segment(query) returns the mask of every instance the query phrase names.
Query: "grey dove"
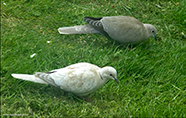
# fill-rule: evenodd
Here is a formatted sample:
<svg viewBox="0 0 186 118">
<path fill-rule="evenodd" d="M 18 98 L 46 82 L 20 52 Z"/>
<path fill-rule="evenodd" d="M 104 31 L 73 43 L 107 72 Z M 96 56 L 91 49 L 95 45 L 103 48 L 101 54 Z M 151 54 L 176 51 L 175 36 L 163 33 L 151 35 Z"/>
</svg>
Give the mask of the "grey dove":
<svg viewBox="0 0 186 118">
<path fill-rule="evenodd" d="M 105 84 L 107 80 L 111 79 L 115 80 L 118 84 L 117 75 L 117 71 L 112 67 L 108 66 L 101 68 L 95 65 L 89 63 L 83 62 L 79 63 L 73 64 L 72 65 L 62 68 L 53 70 L 49 72 L 37 72 L 33 75 L 25 74 L 10 74 L 15 78 L 30 81 L 43 84 L 49 84 L 59 88 L 65 91 L 70 92 L 78 96 L 85 96 L 101 87 Z"/>
<path fill-rule="evenodd" d="M 63 27 L 58 29 L 59 33 L 62 34 L 81 34 L 94 33 L 98 33 L 102 34 L 108 38 L 108 39 L 115 40 L 120 43 L 125 44 L 137 44 L 152 37 L 154 37 L 156 41 L 157 40 L 156 36 L 157 30 L 153 25 L 149 24 L 144 24 L 142 23 L 138 20 L 132 17 L 126 16 L 110 16 L 106 17 L 95 18 L 91 17 L 84 17 L 84 19 L 82 19 L 88 23 L 89 24 L 76 26 L 68 27 Z"/>
</svg>

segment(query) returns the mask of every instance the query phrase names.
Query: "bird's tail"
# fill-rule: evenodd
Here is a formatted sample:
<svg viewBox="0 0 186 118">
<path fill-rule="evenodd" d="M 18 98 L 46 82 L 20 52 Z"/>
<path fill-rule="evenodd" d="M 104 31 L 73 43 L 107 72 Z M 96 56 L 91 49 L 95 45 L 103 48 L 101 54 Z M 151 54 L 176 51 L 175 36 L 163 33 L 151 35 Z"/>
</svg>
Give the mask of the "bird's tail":
<svg viewBox="0 0 186 118">
<path fill-rule="evenodd" d="M 77 26 L 67 27 L 58 28 L 59 33 L 62 34 L 80 34 L 95 33 L 101 33 L 99 31 L 94 28 L 90 25 L 86 24 L 88 25 L 81 25 Z"/>
<path fill-rule="evenodd" d="M 15 78 L 25 80 L 37 83 L 45 84 L 49 84 L 48 83 L 39 78 L 34 75 L 22 74 L 10 74 Z"/>
</svg>

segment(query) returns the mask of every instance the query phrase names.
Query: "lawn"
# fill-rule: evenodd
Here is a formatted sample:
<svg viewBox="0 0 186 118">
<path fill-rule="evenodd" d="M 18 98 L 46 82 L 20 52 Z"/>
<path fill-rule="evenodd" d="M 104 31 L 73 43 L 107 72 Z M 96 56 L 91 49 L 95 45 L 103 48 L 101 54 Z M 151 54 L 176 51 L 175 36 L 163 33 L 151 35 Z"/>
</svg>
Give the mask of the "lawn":
<svg viewBox="0 0 186 118">
<path fill-rule="evenodd" d="M 155 118 L 164 117 L 186 117 L 186 0 L 154 0 L 150 1 L 130 0 L 125 1 L 113 0 L 89 0 L 70 0 L 66 1 L 60 0 L 2 0 L 1 3 L 1 117 L 11 116 L 50 117 L 151 117 Z M 88 62 L 102 67 L 107 66 L 112 66 L 117 69 L 119 84 L 117 84 L 113 81 L 109 81 L 102 87 L 89 95 L 91 102 L 78 98 L 70 93 L 64 94 L 63 91 L 52 86 L 39 84 L 15 79 L 11 76 L 11 73 L 19 73 L 32 74 L 36 72 L 46 72 L 55 69 L 64 67 L 79 62 Z M 61 35 L 57 30 L 60 27 L 87 24 L 83 21 L 83 17 L 88 16 L 100 17 L 101 16 L 117 16 L 119 15 L 132 16 L 144 23 L 149 23 L 154 25 L 158 31 L 157 35 L 158 41 L 156 41 L 152 38 L 130 49 L 110 41 L 103 36 L 98 34 Z M 31 57 L 34 53 L 35 56 Z"/>
</svg>

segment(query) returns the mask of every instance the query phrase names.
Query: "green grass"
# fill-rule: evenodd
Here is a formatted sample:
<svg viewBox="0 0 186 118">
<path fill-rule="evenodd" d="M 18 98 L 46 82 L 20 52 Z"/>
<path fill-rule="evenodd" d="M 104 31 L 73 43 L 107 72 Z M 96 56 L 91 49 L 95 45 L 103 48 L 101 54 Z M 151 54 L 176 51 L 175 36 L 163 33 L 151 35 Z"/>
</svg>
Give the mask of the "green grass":
<svg viewBox="0 0 186 118">
<path fill-rule="evenodd" d="M 130 0 L 124 2 L 116 0 L 104 0 L 100 2 L 97 0 L 91 0 L 88 2 L 84 0 L 78 1 L 73 0 L 65 1 L 56 0 L 50 1 L 46 0 L 42 1 L 36 0 L 3 0 L 1 3 L 1 91 L 1 116 L 16 114 L 27 114 L 31 117 L 108 117 L 153 117 L 157 118 L 162 117 L 186 117 L 186 26 L 186 0 L 180 0 L 163 1 L 157 0 L 150 1 Z M 110 65 L 116 68 L 118 73 L 118 79 L 120 83 L 118 86 L 114 81 L 108 81 L 103 87 L 92 93 L 88 97 L 95 102 L 90 102 L 78 99 L 71 94 L 63 95 L 63 91 L 55 87 L 24 81 L 15 79 L 9 74 L 14 73 L 27 73 L 32 74 L 39 71 L 43 72 L 67 66 L 79 62 L 87 62 L 95 64 L 101 67 Z M 86 16 L 93 16 L 97 17 L 104 16 L 116 16 L 118 15 L 125 15 L 134 17 L 145 23 L 152 23 L 158 30 L 158 37 L 159 41 L 156 42 L 153 38 L 146 41 L 135 47 L 130 50 L 122 46 L 109 41 L 103 36 L 96 34 L 74 35 L 60 35 L 57 30 L 59 27 L 86 24 L 82 19 Z M 35 52 L 36 56 L 29 58 Z M 162 6 L 157 8 L 156 4 Z M 51 44 L 46 42 L 51 40 Z"/>
</svg>

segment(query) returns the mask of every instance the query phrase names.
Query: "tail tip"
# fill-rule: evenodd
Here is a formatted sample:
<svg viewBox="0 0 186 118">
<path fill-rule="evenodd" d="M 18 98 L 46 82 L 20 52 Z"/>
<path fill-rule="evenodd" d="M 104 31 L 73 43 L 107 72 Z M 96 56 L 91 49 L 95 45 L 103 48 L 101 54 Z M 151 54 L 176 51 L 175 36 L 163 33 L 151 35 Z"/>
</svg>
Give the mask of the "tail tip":
<svg viewBox="0 0 186 118">
<path fill-rule="evenodd" d="M 13 76 L 13 77 L 17 74 L 12 73 L 11 76 Z"/>
<path fill-rule="evenodd" d="M 69 33 L 61 31 L 65 28 L 58 28 L 58 32 L 61 34 L 69 34 Z"/>
</svg>

